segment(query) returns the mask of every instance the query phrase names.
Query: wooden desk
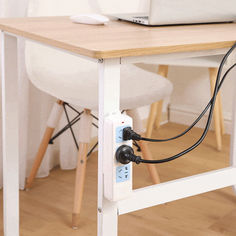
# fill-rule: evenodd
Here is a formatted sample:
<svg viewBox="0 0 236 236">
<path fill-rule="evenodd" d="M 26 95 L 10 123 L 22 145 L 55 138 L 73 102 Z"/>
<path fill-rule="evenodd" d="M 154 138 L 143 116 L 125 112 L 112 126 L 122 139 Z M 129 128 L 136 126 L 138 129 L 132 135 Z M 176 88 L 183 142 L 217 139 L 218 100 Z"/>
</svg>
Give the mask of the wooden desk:
<svg viewBox="0 0 236 236">
<path fill-rule="evenodd" d="M 46 44 L 73 52 L 82 55 L 98 59 L 103 58 L 112 58 L 132 56 L 154 55 L 164 53 L 185 52 L 225 48 L 232 46 L 236 38 L 236 24 L 213 24 L 188 26 L 150 27 L 119 21 L 113 21 L 104 26 L 99 26 L 76 24 L 71 23 L 69 17 L 46 17 L 42 18 L 29 18 L 0 20 L 0 29 L 20 36 L 41 42 Z"/>
<path fill-rule="evenodd" d="M 98 236 L 117 236 L 117 216 L 137 210 L 213 190 L 229 186 L 236 185 L 236 140 L 235 136 L 236 130 L 236 109 L 234 109 L 231 149 L 231 167 L 153 186 L 133 191 L 132 197 L 116 202 L 108 201 L 103 194 L 103 159 L 107 151 L 104 139 L 104 120 L 107 115 L 119 111 L 120 64 L 131 63 L 139 61 L 156 60 L 161 57 L 167 58 L 180 57 L 192 57 L 202 55 L 213 55 L 225 52 L 236 41 L 236 24 L 219 24 L 192 26 L 149 27 L 114 21 L 105 26 L 97 26 L 74 24 L 66 17 L 45 17 L 41 18 L 0 19 L 1 39 L 1 55 L 3 120 L 3 157 L 4 179 L 4 230 L 5 236 L 19 236 L 19 220 L 18 171 L 19 165 L 18 160 L 19 156 L 18 151 L 19 147 L 17 90 L 18 66 L 18 38 L 25 38 L 81 56 L 98 64 L 99 70 L 99 154 L 98 177 Z M 236 98 L 233 104 L 236 108 Z"/>
</svg>

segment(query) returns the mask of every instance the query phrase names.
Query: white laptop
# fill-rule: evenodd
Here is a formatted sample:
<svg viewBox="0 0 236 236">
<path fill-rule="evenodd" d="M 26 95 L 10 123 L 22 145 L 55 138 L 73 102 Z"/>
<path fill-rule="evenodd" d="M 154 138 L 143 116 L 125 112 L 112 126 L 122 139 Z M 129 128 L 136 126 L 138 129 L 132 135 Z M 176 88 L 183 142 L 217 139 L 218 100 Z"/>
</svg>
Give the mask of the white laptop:
<svg viewBox="0 0 236 236">
<path fill-rule="evenodd" d="M 236 0 L 150 0 L 150 4 L 149 13 L 122 14 L 118 14 L 114 15 L 118 19 L 132 22 L 144 25 L 154 26 L 157 25 L 165 25 L 188 24 L 210 23 L 231 22 L 236 21 Z"/>
</svg>

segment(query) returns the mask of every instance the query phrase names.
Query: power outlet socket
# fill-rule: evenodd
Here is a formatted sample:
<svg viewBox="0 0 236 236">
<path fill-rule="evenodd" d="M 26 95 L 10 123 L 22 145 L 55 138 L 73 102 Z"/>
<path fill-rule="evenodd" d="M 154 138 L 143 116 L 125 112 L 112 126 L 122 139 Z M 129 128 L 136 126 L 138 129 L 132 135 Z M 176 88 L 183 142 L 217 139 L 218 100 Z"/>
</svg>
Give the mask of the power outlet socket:
<svg viewBox="0 0 236 236">
<path fill-rule="evenodd" d="M 124 141 L 123 138 L 123 129 L 127 127 L 132 127 L 132 120 L 129 116 L 121 114 L 114 114 L 106 118 L 104 122 L 105 130 L 105 137 L 104 141 L 107 147 L 104 151 L 104 160 L 103 164 L 104 174 L 104 194 L 107 199 L 111 201 L 118 201 L 127 197 L 132 193 L 132 162 L 126 165 L 120 164 L 122 163 L 117 162 L 115 155 L 117 149 L 122 145 L 127 145 L 132 146 L 132 140 Z"/>
<path fill-rule="evenodd" d="M 129 165 L 117 166 L 116 169 L 116 183 L 118 183 L 128 181 L 130 180 L 130 165 L 128 164 Z"/>
</svg>

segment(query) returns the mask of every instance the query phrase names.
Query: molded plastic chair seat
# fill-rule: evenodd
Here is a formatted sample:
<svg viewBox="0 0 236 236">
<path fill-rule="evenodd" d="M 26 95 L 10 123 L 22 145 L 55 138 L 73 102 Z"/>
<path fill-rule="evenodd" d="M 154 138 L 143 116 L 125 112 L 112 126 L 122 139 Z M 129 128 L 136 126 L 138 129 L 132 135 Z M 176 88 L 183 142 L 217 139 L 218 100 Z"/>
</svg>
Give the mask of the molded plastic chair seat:
<svg viewBox="0 0 236 236">
<path fill-rule="evenodd" d="M 79 121 L 78 134 L 79 149 L 75 180 L 74 197 L 74 204 L 72 218 L 72 228 L 78 228 L 81 209 L 85 177 L 88 145 L 90 143 L 92 122 L 91 110 L 98 109 L 98 71 L 97 64 L 63 52 L 41 45 L 30 42 L 26 42 L 26 66 L 29 78 L 35 86 L 41 90 L 54 96 L 59 99 L 54 105 L 50 114 L 44 134 L 38 150 L 30 173 L 26 182 L 26 189 L 30 188 L 44 157 L 46 150 L 63 111 L 63 103 L 66 102 L 76 105 L 84 109 Z M 162 76 L 148 72 L 133 65 L 121 66 L 121 109 L 126 111 L 129 116 L 133 118 L 133 126 L 139 134 L 144 133 L 143 124 L 136 108 L 161 100 L 170 95 L 172 91 L 172 84 Z M 104 11 L 110 14 L 117 12 L 140 12 L 139 8 L 140 0 L 119 1 L 101 0 L 49 0 L 29 0 L 28 16 L 37 17 L 35 16 L 72 15 L 82 13 L 96 13 Z M 152 156 L 146 142 L 140 141 L 137 143 L 140 146 L 143 158 L 148 160 L 152 160 Z M 148 165 L 147 167 L 154 185 L 160 183 L 160 178 L 154 165 Z"/>
<path fill-rule="evenodd" d="M 37 60 L 32 59 L 32 53 L 26 54 L 26 59 L 29 78 L 35 86 L 41 90 L 50 94 L 51 95 L 64 101 L 80 107 L 92 110 L 98 110 L 98 71 L 96 63 L 88 63 L 83 66 L 83 63 L 81 66 L 82 59 L 63 53 L 67 58 L 63 59 L 63 61 L 69 60 L 66 65 L 61 61 L 59 61 L 53 65 L 48 61 L 47 55 L 50 55 L 50 51 L 47 47 L 49 51 L 45 51 L 46 54 L 40 58 L 45 58 L 45 61 L 37 63 Z M 162 100 L 170 95 L 173 88 L 172 83 L 161 76 L 141 69 L 134 65 L 121 65 L 121 100 L 120 102 L 122 110 L 132 109 L 147 105 L 157 101 Z M 32 49 L 31 45 L 25 50 L 30 50 Z M 76 71 L 76 63 L 79 71 Z M 38 56 L 40 57 L 41 52 L 38 52 Z M 69 68 L 61 68 L 64 66 Z"/>
<path fill-rule="evenodd" d="M 36 87 L 45 92 L 54 96 L 60 100 L 54 106 L 49 117 L 46 129 L 34 161 L 34 163 L 26 183 L 26 189 L 30 188 L 42 161 L 53 133 L 60 119 L 62 109 L 62 104 L 65 102 L 78 106 L 84 109 L 79 124 L 79 135 L 78 139 L 79 145 L 78 160 L 77 164 L 75 181 L 74 202 L 72 217 L 72 228 L 76 229 L 79 225 L 79 219 L 81 210 L 87 159 L 87 151 L 91 136 L 92 118 L 90 111 L 98 109 L 98 82 L 99 78 L 98 73 L 97 63 L 86 61 L 80 58 L 52 49 L 43 46 L 39 46 L 31 43 L 26 43 L 26 65 L 29 76 L 29 78 Z M 164 99 L 171 94 L 173 88 L 172 83 L 162 76 L 144 70 L 134 65 L 121 65 L 120 71 L 121 73 L 120 78 L 121 84 L 120 93 L 120 109 L 125 110 L 129 116 L 133 118 L 133 126 L 136 132 L 142 134 L 144 131 L 140 117 L 136 108 L 156 102 Z M 140 141 L 137 143 L 140 146 L 143 158 L 148 160 L 152 160 L 152 156 L 146 142 Z M 149 165 L 148 170 L 154 184 L 160 183 L 160 179 L 158 174 L 154 165 Z"/>
</svg>

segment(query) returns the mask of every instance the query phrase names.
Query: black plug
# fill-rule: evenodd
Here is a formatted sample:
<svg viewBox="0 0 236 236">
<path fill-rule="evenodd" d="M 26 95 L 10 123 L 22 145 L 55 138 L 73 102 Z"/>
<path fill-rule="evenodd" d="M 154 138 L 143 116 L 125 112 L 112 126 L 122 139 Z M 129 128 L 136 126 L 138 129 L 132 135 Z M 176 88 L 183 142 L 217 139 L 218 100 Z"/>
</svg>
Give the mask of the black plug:
<svg viewBox="0 0 236 236">
<path fill-rule="evenodd" d="M 136 162 L 134 163 L 139 164 L 141 161 L 141 157 L 135 155 L 132 147 L 131 147 L 127 145 L 123 145 L 119 147 L 116 152 L 116 160 L 122 164 L 127 164 L 131 162 L 129 161 Z"/>
<path fill-rule="evenodd" d="M 123 140 L 127 141 L 128 140 L 134 140 L 139 141 L 141 140 L 141 136 L 132 130 L 131 127 L 127 127 L 123 129 Z"/>
</svg>

